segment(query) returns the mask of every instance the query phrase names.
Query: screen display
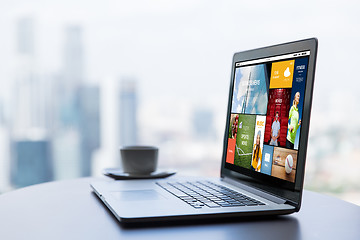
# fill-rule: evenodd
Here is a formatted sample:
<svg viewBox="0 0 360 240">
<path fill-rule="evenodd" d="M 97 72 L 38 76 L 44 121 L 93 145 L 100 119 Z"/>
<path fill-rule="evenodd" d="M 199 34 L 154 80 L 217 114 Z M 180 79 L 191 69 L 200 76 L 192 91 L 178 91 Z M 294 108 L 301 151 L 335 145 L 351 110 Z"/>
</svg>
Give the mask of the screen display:
<svg viewBox="0 0 360 240">
<path fill-rule="evenodd" d="M 253 174 L 265 174 L 291 183 L 295 182 L 298 157 L 300 134 L 307 74 L 310 51 L 300 52 L 235 63 L 233 80 L 232 99 L 230 108 L 231 112 L 228 122 L 228 130 L 226 160 L 225 167 L 233 170 L 244 171 Z"/>
</svg>

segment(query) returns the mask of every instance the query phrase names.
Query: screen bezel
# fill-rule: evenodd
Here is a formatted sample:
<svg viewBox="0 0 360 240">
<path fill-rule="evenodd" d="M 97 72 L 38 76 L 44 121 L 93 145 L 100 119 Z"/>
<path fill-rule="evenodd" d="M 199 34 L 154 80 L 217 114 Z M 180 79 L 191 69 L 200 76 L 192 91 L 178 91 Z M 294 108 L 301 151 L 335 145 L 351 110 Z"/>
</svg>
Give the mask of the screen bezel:
<svg viewBox="0 0 360 240">
<path fill-rule="evenodd" d="M 226 124 L 224 136 L 222 161 L 221 170 L 221 177 L 227 177 L 239 181 L 244 184 L 248 185 L 278 196 L 285 199 L 290 203 L 298 208 L 300 208 L 301 197 L 303 185 L 309 128 L 314 80 L 315 67 L 317 52 L 317 48 L 318 42 L 316 38 L 312 38 L 303 40 L 287 43 L 251 50 L 235 53 L 233 57 L 231 74 Z M 241 168 L 229 169 L 229 163 L 226 163 L 226 159 L 228 139 L 228 134 L 230 121 L 232 96 L 234 85 L 235 66 L 237 62 L 241 62 L 271 57 L 298 52 L 302 51 L 310 51 L 307 76 L 302 117 L 302 126 L 300 132 L 300 136 L 298 155 L 298 161 L 297 172 L 294 183 L 292 183 L 263 174 L 251 174 L 249 169 Z"/>
</svg>

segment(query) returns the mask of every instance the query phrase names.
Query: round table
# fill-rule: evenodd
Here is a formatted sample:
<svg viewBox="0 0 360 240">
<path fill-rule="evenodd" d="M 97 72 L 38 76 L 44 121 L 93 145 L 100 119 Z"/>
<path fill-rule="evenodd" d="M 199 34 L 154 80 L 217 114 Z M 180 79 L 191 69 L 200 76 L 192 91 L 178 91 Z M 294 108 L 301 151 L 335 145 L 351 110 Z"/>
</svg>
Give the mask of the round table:
<svg viewBox="0 0 360 240">
<path fill-rule="evenodd" d="M 360 207 L 356 205 L 331 197 L 304 190 L 302 207 L 299 213 L 274 218 L 231 221 L 222 221 L 207 223 L 202 222 L 187 224 L 178 224 L 153 226 L 143 226 L 139 228 L 127 228 L 122 226 L 91 190 L 89 183 L 101 178 L 82 178 L 78 179 L 39 184 L 0 195 L 0 233 L 1 239 L 52 239 L 160 239 L 206 239 L 331 239 L 360 239 Z"/>
</svg>

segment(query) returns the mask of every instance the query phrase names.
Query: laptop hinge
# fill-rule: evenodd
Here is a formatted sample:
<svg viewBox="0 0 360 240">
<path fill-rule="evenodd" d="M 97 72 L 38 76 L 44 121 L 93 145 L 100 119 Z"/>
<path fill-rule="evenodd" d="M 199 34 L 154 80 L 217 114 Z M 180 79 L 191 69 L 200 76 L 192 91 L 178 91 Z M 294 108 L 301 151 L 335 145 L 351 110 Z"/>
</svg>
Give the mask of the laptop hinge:
<svg viewBox="0 0 360 240">
<path fill-rule="evenodd" d="M 259 196 L 275 203 L 279 204 L 283 204 L 287 202 L 287 200 L 280 198 L 276 196 L 263 191 L 246 185 L 227 177 L 223 177 L 222 180 L 227 183 L 231 184 L 235 186 L 245 190 L 251 193 Z"/>
</svg>

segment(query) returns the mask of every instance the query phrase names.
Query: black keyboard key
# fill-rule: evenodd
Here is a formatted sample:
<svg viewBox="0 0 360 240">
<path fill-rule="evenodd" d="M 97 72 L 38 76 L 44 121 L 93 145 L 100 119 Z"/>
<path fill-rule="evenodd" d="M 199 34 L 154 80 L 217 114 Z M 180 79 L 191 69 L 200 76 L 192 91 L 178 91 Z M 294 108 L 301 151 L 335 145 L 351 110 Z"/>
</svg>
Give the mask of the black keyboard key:
<svg viewBox="0 0 360 240">
<path fill-rule="evenodd" d="M 247 203 L 246 206 L 255 206 L 259 204 L 253 203 Z"/>
<path fill-rule="evenodd" d="M 185 202 L 197 209 L 204 207 L 214 208 L 219 207 L 232 207 L 245 206 L 266 205 L 259 201 L 249 197 L 223 186 L 218 185 L 210 182 L 201 182 L 184 182 L 156 183 L 161 187 L 178 197 Z"/>
<path fill-rule="evenodd" d="M 232 207 L 232 205 L 228 203 L 221 203 L 220 206 L 225 207 Z"/>
<path fill-rule="evenodd" d="M 219 207 L 221 206 L 213 202 L 207 202 L 206 205 L 211 208 L 214 208 Z"/>
<path fill-rule="evenodd" d="M 247 206 L 245 204 L 241 203 L 232 203 L 231 205 L 235 207 L 242 206 Z"/>
</svg>

